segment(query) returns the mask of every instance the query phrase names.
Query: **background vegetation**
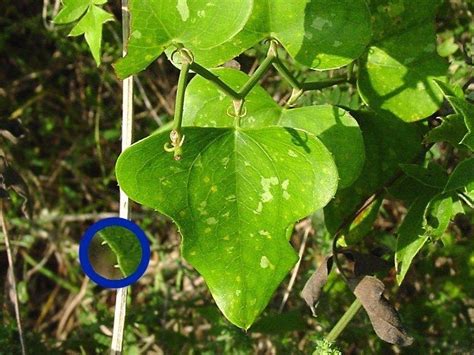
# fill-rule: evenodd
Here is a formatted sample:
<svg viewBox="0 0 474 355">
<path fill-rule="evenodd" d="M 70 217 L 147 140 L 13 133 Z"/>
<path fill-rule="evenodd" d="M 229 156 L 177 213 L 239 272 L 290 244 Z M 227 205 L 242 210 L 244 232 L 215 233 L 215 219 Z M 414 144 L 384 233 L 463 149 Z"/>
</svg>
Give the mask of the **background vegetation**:
<svg viewBox="0 0 474 355">
<path fill-rule="evenodd" d="M 120 150 L 121 83 L 115 76 L 110 65 L 119 55 L 120 21 L 107 23 L 105 30 L 104 64 L 97 68 L 83 39 L 66 39 L 68 28 L 55 28 L 50 21 L 58 9 L 59 1 L 3 0 L 0 19 L 0 120 L 20 119 L 26 132 L 16 144 L 0 135 L 0 149 L 10 163 L 23 177 L 30 191 L 31 219 L 26 219 L 22 212 L 22 199 L 13 194 L 6 204 L 6 217 L 13 244 L 22 318 L 29 353 L 104 353 L 109 347 L 113 312 L 114 292 L 95 286 L 84 277 L 77 260 L 78 242 L 85 228 L 96 219 L 118 214 L 118 190 L 114 175 L 114 164 Z M 152 260 L 148 272 L 132 289 L 127 321 L 125 353 L 235 353 L 284 354 L 311 353 L 352 302 L 353 296 L 340 279 L 333 278 L 329 281 L 315 319 L 299 295 L 304 283 L 330 249 L 331 238 L 325 230 L 319 213 L 299 224 L 292 241 L 297 250 L 305 243 L 303 260 L 288 301 L 279 312 L 289 282 L 284 283 L 259 321 L 247 334 L 228 323 L 215 306 L 202 278 L 179 257 L 179 237 L 174 227 L 168 220 L 135 206 L 133 217 L 149 235 L 152 246 Z M 436 353 L 449 354 L 472 353 L 474 328 L 474 214 L 457 218 L 439 245 L 432 244 L 418 257 L 402 287 L 396 290 L 393 274 L 385 279 L 408 330 L 415 339 L 414 345 L 404 350 L 384 344 L 375 336 L 365 313 L 360 312 L 338 340 L 337 346 L 345 353 Z M 445 1 L 437 21 L 439 52 L 450 61 L 449 82 L 472 89 L 472 53 L 474 26 L 472 22 L 474 6 L 470 0 Z M 137 140 L 167 123 L 172 115 L 177 72 L 165 59 L 159 59 L 148 71 L 137 77 L 135 99 Z M 3 242 L 0 246 L 0 353 L 19 353 L 19 345 L 6 276 L 8 265 Z M 376 240 L 392 250 L 395 240 L 392 233 L 406 212 L 406 207 L 396 201 L 385 201 L 375 229 L 366 241 L 368 247 Z M 305 103 L 328 103 L 357 108 L 361 103 L 353 86 L 347 84 L 304 96 Z M 460 153 L 449 145 L 439 144 L 431 149 L 432 158 L 446 168 L 455 167 Z M 283 101 L 290 89 L 271 71 L 263 83 L 277 101 Z M 250 73 L 266 52 L 256 49 L 238 58 L 243 70 Z M 119 19 L 120 4 L 118 0 L 109 2 L 109 10 Z M 338 73 L 313 74 L 321 79 Z"/>
</svg>

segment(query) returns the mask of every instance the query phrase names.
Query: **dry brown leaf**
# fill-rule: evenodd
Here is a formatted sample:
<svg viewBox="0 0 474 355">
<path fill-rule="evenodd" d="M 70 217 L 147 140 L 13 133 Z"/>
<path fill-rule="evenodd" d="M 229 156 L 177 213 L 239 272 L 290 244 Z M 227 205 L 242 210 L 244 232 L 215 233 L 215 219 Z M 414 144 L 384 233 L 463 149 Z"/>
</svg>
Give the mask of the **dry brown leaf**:
<svg viewBox="0 0 474 355">
<path fill-rule="evenodd" d="M 372 276 L 366 276 L 361 278 L 353 278 L 348 280 L 351 289 L 362 304 L 368 315 L 374 329 L 379 338 L 389 343 L 401 346 L 408 346 L 413 343 L 413 339 L 406 332 L 402 325 L 397 311 L 388 301 L 383 295 L 386 286 L 378 279 Z"/>
<path fill-rule="evenodd" d="M 328 276 L 332 268 L 333 262 L 333 256 L 328 256 L 330 257 L 326 257 L 324 261 L 306 283 L 301 293 L 302 298 L 303 298 L 311 309 L 314 316 L 316 316 L 316 308 L 323 289 L 328 280 Z"/>
</svg>

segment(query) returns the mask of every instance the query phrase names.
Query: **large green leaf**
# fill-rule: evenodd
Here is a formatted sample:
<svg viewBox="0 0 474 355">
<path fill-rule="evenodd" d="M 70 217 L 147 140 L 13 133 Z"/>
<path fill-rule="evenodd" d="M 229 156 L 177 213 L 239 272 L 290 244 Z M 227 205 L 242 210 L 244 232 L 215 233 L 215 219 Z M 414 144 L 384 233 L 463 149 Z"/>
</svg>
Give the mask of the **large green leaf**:
<svg viewBox="0 0 474 355">
<path fill-rule="evenodd" d="M 127 49 L 127 56 L 116 63 L 115 68 L 119 77 L 123 78 L 143 70 L 151 63 L 168 47 L 182 45 L 194 52 L 201 53 L 205 57 L 208 50 L 229 40 L 243 28 L 249 17 L 253 6 L 253 0 L 130 0 L 131 28 L 131 33 Z M 200 55 L 195 59 L 199 61 Z"/>
<path fill-rule="evenodd" d="M 328 69 L 341 67 L 348 64 L 361 55 L 371 39 L 370 13 L 364 0 L 254 0 L 254 7 L 251 17 L 243 30 L 228 42 L 212 50 L 205 56 L 198 52 L 197 56 L 202 64 L 208 66 L 216 66 L 235 57 L 250 47 L 267 38 L 274 38 L 280 41 L 294 59 L 300 63 L 314 69 Z"/>
<path fill-rule="evenodd" d="M 103 228 L 98 234 L 107 244 L 115 255 L 120 269 L 125 277 L 129 276 L 135 272 L 141 260 L 142 252 L 140 243 L 137 237 L 130 231 L 122 227 L 112 227 Z"/>
<path fill-rule="evenodd" d="M 258 85 L 250 93 L 246 99 L 245 106 L 246 115 L 241 120 L 242 127 L 263 127 L 274 125 L 302 129 L 316 136 L 323 142 L 333 155 L 338 169 L 340 178 L 339 187 L 343 188 L 352 184 L 361 172 L 365 158 L 363 138 L 356 120 L 346 111 L 340 108 L 327 105 L 313 106 L 286 110 L 277 105 L 268 93 Z M 187 88 L 184 115 L 184 124 L 188 126 L 217 127 L 232 127 L 235 119 L 226 113 L 232 106 L 232 99 L 223 94 L 210 82 L 196 75 Z M 212 70 L 222 80 L 232 87 L 238 89 L 250 78 L 240 71 L 224 68 Z"/>
<path fill-rule="evenodd" d="M 276 288 L 296 262 L 297 256 L 287 240 L 287 228 L 300 219 L 325 206 L 334 195 L 337 188 L 337 171 L 330 153 L 319 140 L 303 131 L 278 127 L 258 129 L 210 128 L 187 127 L 183 131 L 186 138 L 181 161 L 177 161 L 163 150 L 163 146 L 170 139 L 167 132 L 151 136 L 135 144 L 121 155 L 117 162 L 116 173 L 121 188 L 135 201 L 152 208 L 172 218 L 177 224 L 183 237 L 182 250 L 183 256 L 203 275 L 218 306 L 229 320 L 240 327 L 247 329 L 265 307 Z"/>
<path fill-rule="evenodd" d="M 447 64 L 436 52 L 436 41 L 434 23 L 434 17 L 440 0 L 424 0 L 420 1 L 404 0 L 369 0 L 373 17 L 374 31 L 374 42 L 361 62 L 358 85 L 360 94 L 365 102 L 374 110 L 378 112 L 389 111 L 406 121 L 415 121 L 426 118 L 438 110 L 442 101 L 442 95 L 433 79 L 444 79 L 447 72 Z"/>
<path fill-rule="evenodd" d="M 357 119 L 363 134 L 366 152 L 366 161 L 360 177 L 349 187 L 338 192 L 335 198 L 325 209 L 325 219 L 328 230 L 333 233 L 351 216 L 356 212 L 367 199 L 381 188 L 395 176 L 400 170 L 399 164 L 412 162 L 421 151 L 422 134 L 416 125 L 404 122 L 389 114 L 379 115 L 364 111 L 355 111 L 351 114 Z"/>
</svg>

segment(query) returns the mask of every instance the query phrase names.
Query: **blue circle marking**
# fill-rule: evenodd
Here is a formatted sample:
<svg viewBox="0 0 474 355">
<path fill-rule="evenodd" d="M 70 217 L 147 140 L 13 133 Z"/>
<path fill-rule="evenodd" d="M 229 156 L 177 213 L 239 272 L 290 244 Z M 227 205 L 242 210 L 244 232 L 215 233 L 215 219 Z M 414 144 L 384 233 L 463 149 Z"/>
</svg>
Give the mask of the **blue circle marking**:
<svg viewBox="0 0 474 355">
<path fill-rule="evenodd" d="M 97 284 L 105 288 L 117 289 L 126 287 L 138 281 L 145 272 L 148 266 L 151 256 L 150 245 L 145 233 L 140 227 L 133 222 L 129 220 L 117 217 L 113 217 L 100 220 L 89 227 L 84 234 L 79 245 L 79 257 L 81 266 L 85 274 L 93 281 Z M 89 259 L 88 251 L 91 243 L 95 235 L 100 231 L 110 226 L 122 227 L 133 233 L 139 240 L 141 247 L 141 260 L 135 272 L 127 277 L 117 280 L 108 279 L 102 276 L 95 271 Z"/>
</svg>

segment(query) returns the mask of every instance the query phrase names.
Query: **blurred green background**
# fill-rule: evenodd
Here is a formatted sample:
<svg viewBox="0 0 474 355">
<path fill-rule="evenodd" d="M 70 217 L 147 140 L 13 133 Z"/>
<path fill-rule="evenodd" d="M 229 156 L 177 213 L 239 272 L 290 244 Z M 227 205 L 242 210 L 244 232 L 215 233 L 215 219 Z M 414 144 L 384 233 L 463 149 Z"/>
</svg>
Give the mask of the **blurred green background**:
<svg viewBox="0 0 474 355">
<path fill-rule="evenodd" d="M 0 136 L 0 147 L 9 162 L 24 178 L 31 194 L 32 218 L 27 220 L 21 212 L 22 200 L 13 193 L 7 204 L 6 216 L 13 245 L 21 311 L 27 346 L 31 354 L 46 351 L 51 354 L 91 354 L 107 352 L 110 344 L 115 293 L 95 286 L 85 278 L 78 264 L 78 242 L 85 228 L 97 219 L 116 215 L 118 210 L 118 189 L 114 176 L 114 164 L 120 150 L 121 86 L 110 65 L 120 54 L 120 22 L 116 21 L 105 25 L 103 65 L 97 68 L 82 38 L 67 38 L 68 28 L 56 28 L 50 20 L 58 10 L 59 1 L 2 0 L 0 19 L 0 119 L 21 119 L 26 133 L 16 144 Z M 353 301 L 352 294 L 339 278 L 332 275 L 318 309 L 318 315 L 315 319 L 299 295 L 304 283 L 330 250 L 331 239 L 319 214 L 299 225 L 292 240 L 297 251 L 307 235 L 304 258 L 294 286 L 280 314 L 279 309 L 288 285 L 289 277 L 281 286 L 260 320 L 246 333 L 229 324 L 218 311 L 201 277 L 179 257 L 179 235 L 169 220 L 134 205 L 133 218 L 148 233 L 152 246 L 152 258 L 148 272 L 133 288 L 130 295 L 124 354 L 307 354 L 312 352 Z M 412 347 L 401 349 L 381 342 L 376 336 L 365 313 L 360 312 L 337 341 L 337 347 L 345 354 L 474 354 L 474 218 L 473 214 L 457 218 L 443 238 L 444 245 L 431 245 L 418 257 L 402 287 L 396 288 L 393 273 L 384 280 L 391 296 L 415 342 Z M 135 107 L 135 140 L 144 137 L 168 122 L 172 114 L 178 72 L 162 57 L 136 80 Z M 467 48 L 474 45 L 473 1 L 450 0 L 445 2 L 439 13 L 437 24 L 439 51 L 451 64 L 449 74 L 450 82 L 464 86 L 472 76 L 472 59 L 465 56 Z M 6 273 L 8 265 L 2 236 L 0 232 L 0 354 L 15 354 L 20 352 L 14 315 L 9 299 Z M 395 239 L 392 233 L 406 211 L 406 207 L 396 201 L 385 201 L 375 229 L 365 242 L 393 248 Z M 360 102 L 354 86 L 347 84 L 307 94 L 301 104 L 331 103 L 357 108 Z M 262 84 L 277 101 L 283 101 L 291 91 L 275 72 L 269 72 Z M 441 144 L 432 149 L 432 157 L 447 167 L 455 165 L 459 153 L 455 149 Z M 251 71 L 266 52 L 263 47 L 251 50 L 238 59 L 244 71 Z M 120 18 L 120 3 L 109 0 L 108 10 Z M 333 72 L 310 74 L 321 79 L 337 74 Z"/>
</svg>

